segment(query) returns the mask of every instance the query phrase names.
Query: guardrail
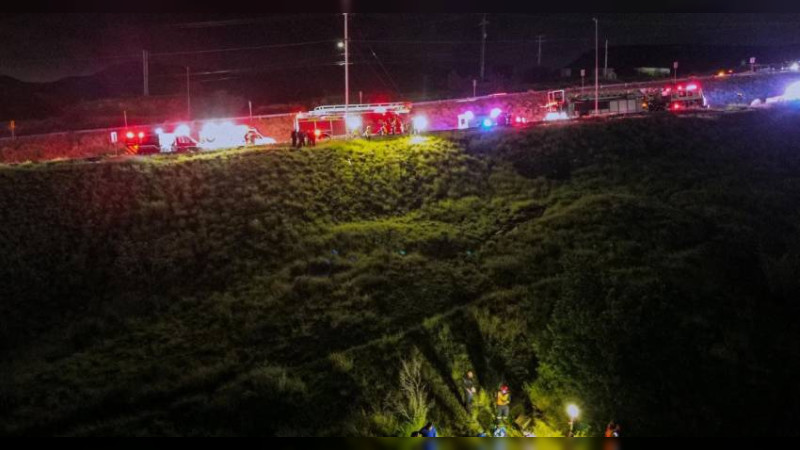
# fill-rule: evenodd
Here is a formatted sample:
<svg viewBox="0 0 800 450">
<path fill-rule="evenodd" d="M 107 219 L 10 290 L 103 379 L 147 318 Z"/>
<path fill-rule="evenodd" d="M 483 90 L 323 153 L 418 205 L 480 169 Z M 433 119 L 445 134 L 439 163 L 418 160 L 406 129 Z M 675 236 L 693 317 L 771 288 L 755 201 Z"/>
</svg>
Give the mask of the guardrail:
<svg viewBox="0 0 800 450">
<path fill-rule="evenodd" d="M 515 92 L 490 94 L 481 96 L 445 99 L 410 103 L 413 105 L 422 106 L 456 102 L 463 103 L 502 97 L 513 97 L 532 94 L 543 94 L 551 90 L 527 90 Z M 14 140 L 22 140 L 28 138 L 33 138 L 62 135 L 107 132 L 117 131 L 126 128 L 123 126 L 113 127 L 76 130 L 68 130 L 43 133 L 17 135 Z M 672 77 L 650 81 L 600 84 L 598 89 L 625 88 L 634 88 L 638 86 L 657 85 L 674 82 Z M 727 78 L 750 77 L 772 75 L 779 73 L 789 73 L 784 71 L 763 72 L 745 72 L 726 75 Z M 203 119 L 187 121 L 195 123 L 204 123 L 212 121 L 227 120 L 242 121 L 252 119 L 248 116 L 238 116 L 214 119 Z M 171 125 L 188 122 L 186 121 L 176 121 L 172 122 L 161 122 L 127 126 L 133 129 L 163 125 Z M 253 120 L 267 119 L 285 116 L 292 117 L 296 113 L 274 113 L 276 114 L 258 115 L 251 116 Z M 678 78 L 677 81 L 684 82 L 692 80 L 702 80 L 715 79 L 717 75 L 704 75 Z M 595 88 L 592 84 L 582 87 L 572 86 L 563 89 L 573 91 L 582 89 L 591 91 Z M 374 107 L 403 104 L 401 101 L 392 103 L 368 105 Z M 11 141 L 11 136 L 0 137 L 0 141 Z M 321 108 L 340 107 L 344 109 L 344 105 L 329 105 Z"/>
</svg>

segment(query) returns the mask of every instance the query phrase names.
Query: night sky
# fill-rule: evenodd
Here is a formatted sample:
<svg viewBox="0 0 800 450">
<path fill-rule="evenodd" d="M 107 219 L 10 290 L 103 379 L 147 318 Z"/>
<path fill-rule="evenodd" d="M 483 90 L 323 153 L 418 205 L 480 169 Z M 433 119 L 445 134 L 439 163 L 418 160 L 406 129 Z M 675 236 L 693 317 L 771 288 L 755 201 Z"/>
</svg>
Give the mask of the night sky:
<svg viewBox="0 0 800 450">
<path fill-rule="evenodd" d="M 51 81 L 68 76 L 90 74 L 116 63 L 141 60 L 141 49 L 147 48 L 153 56 L 153 61 L 194 66 L 208 77 L 226 78 L 250 71 L 276 70 L 336 64 L 341 58 L 335 43 L 342 35 L 342 17 L 335 14 L 304 15 L 136 14 L 39 14 L 35 15 L 7 15 L 0 19 L 0 73 L 26 81 Z M 350 22 L 354 64 L 371 62 L 370 69 L 388 81 L 394 67 L 439 62 L 455 66 L 478 67 L 481 14 L 354 14 Z M 699 44 L 764 45 L 800 44 L 800 14 L 599 14 L 601 41 L 607 37 L 612 45 L 659 44 Z M 527 15 L 523 14 L 489 14 L 487 60 L 488 64 L 513 64 L 519 61 L 536 61 L 536 35 L 544 35 L 543 64 L 552 67 L 565 65 L 595 44 L 592 14 Z M 257 47 L 235 51 L 215 52 L 211 50 Z"/>
</svg>

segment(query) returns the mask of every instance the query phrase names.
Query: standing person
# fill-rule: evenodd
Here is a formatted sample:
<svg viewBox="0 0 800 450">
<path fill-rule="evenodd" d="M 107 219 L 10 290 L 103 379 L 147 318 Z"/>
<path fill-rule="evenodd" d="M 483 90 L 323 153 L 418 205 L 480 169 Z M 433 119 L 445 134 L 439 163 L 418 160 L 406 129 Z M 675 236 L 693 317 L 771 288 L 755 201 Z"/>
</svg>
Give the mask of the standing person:
<svg viewBox="0 0 800 450">
<path fill-rule="evenodd" d="M 604 434 L 604 437 L 613 437 L 614 429 L 614 425 L 613 421 L 608 424 Z"/>
<path fill-rule="evenodd" d="M 304 131 L 300 130 L 298 132 L 298 148 L 303 147 L 305 144 L 306 133 Z"/>
<path fill-rule="evenodd" d="M 372 131 L 371 130 L 371 126 L 369 125 L 367 125 L 364 132 L 363 136 L 368 140 L 372 139 L 371 138 Z"/>
<path fill-rule="evenodd" d="M 432 422 L 428 422 L 419 432 L 423 437 L 437 437 L 438 434 L 436 429 Z"/>
<path fill-rule="evenodd" d="M 298 134 L 297 130 L 293 129 L 292 128 L 291 135 L 292 146 L 293 148 L 297 147 Z"/>
<path fill-rule="evenodd" d="M 614 437 L 620 437 L 621 433 L 621 427 L 619 423 L 616 423 L 612 435 Z"/>
<path fill-rule="evenodd" d="M 316 130 L 313 131 L 315 132 L 312 132 L 308 133 L 308 137 L 309 145 L 311 146 L 315 146 L 316 142 Z"/>
<path fill-rule="evenodd" d="M 509 414 L 510 396 L 509 389 L 507 385 L 502 385 L 500 389 L 497 393 L 496 401 L 497 409 L 497 419 L 500 420 L 507 419 Z"/>
<path fill-rule="evenodd" d="M 468 413 L 470 413 L 472 408 L 473 398 L 476 393 L 476 388 L 475 383 L 474 376 L 472 371 L 467 371 L 462 381 L 464 391 L 465 399 L 465 407 Z"/>
</svg>

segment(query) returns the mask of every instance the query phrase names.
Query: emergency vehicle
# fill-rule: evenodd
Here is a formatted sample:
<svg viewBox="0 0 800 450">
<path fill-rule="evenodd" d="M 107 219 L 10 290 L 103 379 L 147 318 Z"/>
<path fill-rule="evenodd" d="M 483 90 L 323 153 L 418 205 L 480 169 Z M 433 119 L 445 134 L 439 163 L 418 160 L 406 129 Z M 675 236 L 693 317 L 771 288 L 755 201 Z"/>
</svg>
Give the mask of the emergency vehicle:
<svg viewBox="0 0 800 450">
<path fill-rule="evenodd" d="M 178 124 L 169 131 L 167 126 L 157 127 L 151 130 L 141 128 L 125 131 L 125 144 L 129 154 L 180 153 L 190 151 L 209 151 L 227 148 L 234 148 L 252 145 L 260 145 L 275 144 L 276 140 L 262 135 L 255 127 L 242 124 L 237 124 L 229 120 L 222 121 L 214 120 L 212 121 L 205 121 L 198 131 L 193 130 L 188 124 Z"/>
<path fill-rule="evenodd" d="M 197 141 L 191 138 L 188 126 L 184 125 L 175 128 L 177 129 L 171 133 L 164 133 L 162 128 L 157 128 L 153 130 L 139 128 L 134 130 L 129 130 L 125 132 L 125 145 L 129 154 L 142 154 L 173 153 L 184 152 L 197 149 Z"/>
<path fill-rule="evenodd" d="M 510 113 L 505 112 L 500 108 L 494 107 L 487 112 L 481 111 L 476 114 L 472 110 L 468 110 L 462 113 L 457 116 L 457 129 L 481 128 L 486 129 L 494 127 L 519 126 L 527 122 L 527 118 L 517 117 L 513 120 Z"/>
<path fill-rule="evenodd" d="M 708 103 L 700 84 L 696 82 L 690 82 L 685 84 L 670 85 L 665 87 L 661 92 L 660 100 L 655 103 L 659 109 L 679 110 L 708 108 Z M 653 110 L 651 106 L 653 100 L 648 97 L 648 105 L 649 110 Z"/>
<path fill-rule="evenodd" d="M 319 106 L 310 111 L 298 113 L 295 118 L 294 130 L 310 134 L 314 134 L 318 140 L 355 135 L 362 136 L 366 134 L 375 135 L 395 135 L 409 133 L 412 126 L 409 116 L 411 109 L 411 104 L 398 102 L 392 103 L 339 105 L 331 105 Z"/>
<path fill-rule="evenodd" d="M 708 104 L 699 82 L 690 82 L 670 85 L 662 88 L 604 90 L 598 93 L 596 109 L 600 115 L 613 115 L 668 110 L 674 111 L 707 108 Z M 544 106 L 545 112 L 545 120 L 560 120 L 593 115 L 595 110 L 595 95 L 593 91 L 570 94 L 563 90 L 548 91 L 547 102 Z"/>
</svg>

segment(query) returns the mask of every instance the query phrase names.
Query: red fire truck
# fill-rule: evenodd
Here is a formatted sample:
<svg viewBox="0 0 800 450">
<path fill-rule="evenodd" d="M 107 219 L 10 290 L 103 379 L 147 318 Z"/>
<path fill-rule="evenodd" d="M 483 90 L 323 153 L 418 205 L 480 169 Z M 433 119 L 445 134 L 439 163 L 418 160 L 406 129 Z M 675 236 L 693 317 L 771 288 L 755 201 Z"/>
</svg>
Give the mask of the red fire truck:
<svg viewBox="0 0 800 450">
<path fill-rule="evenodd" d="M 545 112 L 544 120 L 559 120 L 592 115 L 596 107 L 599 115 L 609 115 L 638 113 L 648 111 L 662 111 L 666 110 L 675 111 L 707 108 L 708 104 L 700 84 L 694 80 L 686 83 L 671 84 L 663 88 L 621 89 L 612 89 L 600 91 L 596 100 L 594 92 L 576 93 L 567 93 L 563 90 L 552 91 L 548 92 L 547 104 L 543 105 Z"/>
<path fill-rule="evenodd" d="M 295 130 L 313 134 L 319 139 L 326 139 L 356 134 L 362 136 L 366 134 L 373 135 L 395 135 L 409 133 L 412 125 L 409 116 L 411 109 L 411 105 L 407 103 L 381 103 L 376 104 L 330 105 L 316 107 L 313 111 L 298 113 L 295 118 Z"/>
</svg>

